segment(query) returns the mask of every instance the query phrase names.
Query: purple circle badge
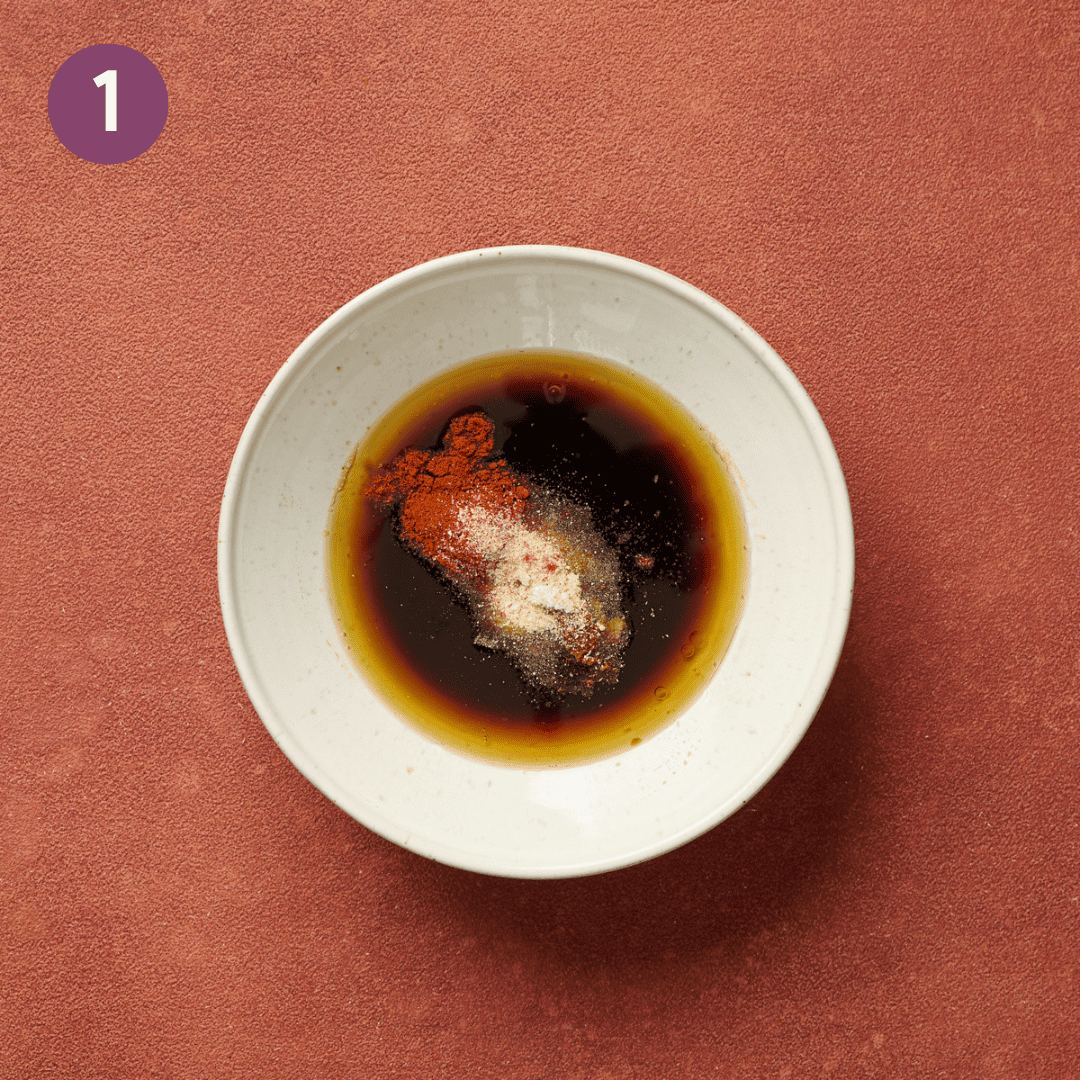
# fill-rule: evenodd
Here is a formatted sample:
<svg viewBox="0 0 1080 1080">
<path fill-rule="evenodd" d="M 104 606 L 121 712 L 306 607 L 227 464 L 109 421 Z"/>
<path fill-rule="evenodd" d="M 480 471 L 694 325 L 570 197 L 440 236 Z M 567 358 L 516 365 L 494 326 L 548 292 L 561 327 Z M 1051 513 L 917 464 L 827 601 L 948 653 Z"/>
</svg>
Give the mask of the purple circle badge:
<svg viewBox="0 0 1080 1080">
<path fill-rule="evenodd" d="M 152 146 L 163 130 L 168 112 L 168 96 L 163 78 L 154 63 L 138 51 L 121 45 L 101 44 L 82 49 L 64 62 L 53 77 L 48 94 L 49 118 L 56 136 L 67 149 L 84 160 L 102 164 L 122 163 L 139 156 Z"/>
</svg>

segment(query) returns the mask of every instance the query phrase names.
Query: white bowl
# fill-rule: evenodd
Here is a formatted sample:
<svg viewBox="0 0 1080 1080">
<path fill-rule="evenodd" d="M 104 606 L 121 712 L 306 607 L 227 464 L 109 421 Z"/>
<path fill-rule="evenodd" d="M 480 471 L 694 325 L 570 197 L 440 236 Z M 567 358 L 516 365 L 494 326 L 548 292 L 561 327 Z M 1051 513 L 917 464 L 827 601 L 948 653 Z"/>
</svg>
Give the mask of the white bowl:
<svg viewBox="0 0 1080 1080">
<path fill-rule="evenodd" d="M 525 246 L 460 253 L 399 273 L 343 306 L 304 341 L 272 380 L 243 431 L 226 483 L 219 529 L 219 588 L 226 631 L 241 679 L 265 727 L 297 768 L 343 810 L 380 835 L 423 855 L 465 869 L 513 877 L 564 877 L 602 872 L 648 859 L 691 840 L 739 809 L 776 772 L 805 732 L 832 678 L 848 623 L 854 564 L 852 523 L 844 477 L 827 431 L 799 381 L 765 342 L 721 304 L 679 279 L 623 257 L 572 248 Z M 717 673 L 697 701 L 664 731 L 618 757 L 560 770 L 509 768 L 465 757 L 428 740 L 392 713 L 374 693 L 342 646 L 326 590 L 325 537 L 330 503 L 352 447 L 370 424 L 413 387 L 449 365 L 496 352 L 538 346 L 584 353 L 632 365 L 680 400 L 728 453 L 740 488 L 751 547 L 748 597 L 735 637 Z"/>
</svg>

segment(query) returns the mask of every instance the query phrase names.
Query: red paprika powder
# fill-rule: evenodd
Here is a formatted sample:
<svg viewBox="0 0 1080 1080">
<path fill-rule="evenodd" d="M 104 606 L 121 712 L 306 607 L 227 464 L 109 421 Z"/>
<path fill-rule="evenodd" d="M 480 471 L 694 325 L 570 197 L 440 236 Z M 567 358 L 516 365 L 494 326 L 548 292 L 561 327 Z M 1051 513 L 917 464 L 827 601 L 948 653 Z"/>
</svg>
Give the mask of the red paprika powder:
<svg viewBox="0 0 1080 1080">
<path fill-rule="evenodd" d="M 365 494 L 384 512 L 397 506 L 399 537 L 414 553 L 441 568 L 452 579 L 463 577 L 473 582 L 483 570 L 482 559 L 459 526 L 459 512 L 465 503 L 509 524 L 519 522 L 531 490 L 502 459 L 491 460 L 494 444 L 494 424 L 487 415 L 475 413 L 453 418 L 439 450 L 407 450 L 369 483 Z"/>
</svg>

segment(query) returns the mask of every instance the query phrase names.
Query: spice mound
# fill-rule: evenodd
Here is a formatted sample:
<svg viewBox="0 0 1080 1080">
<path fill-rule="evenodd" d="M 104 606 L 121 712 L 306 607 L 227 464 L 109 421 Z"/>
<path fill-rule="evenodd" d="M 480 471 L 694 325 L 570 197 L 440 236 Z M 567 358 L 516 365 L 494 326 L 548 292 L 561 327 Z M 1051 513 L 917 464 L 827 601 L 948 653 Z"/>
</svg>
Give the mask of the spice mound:
<svg viewBox="0 0 1080 1080">
<path fill-rule="evenodd" d="M 394 514 L 397 540 L 448 582 L 468 607 L 475 627 L 475 645 L 504 653 L 519 672 L 538 705 L 550 705 L 569 693 L 589 697 L 599 685 L 616 683 L 631 632 L 623 610 L 619 559 L 594 526 L 589 509 L 552 493 L 519 474 L 503 459 L 494 457 L 494 424 L 485 413 L 470 413 L 452 419 L 439 450 L 407 450 L 371 479 L 364 494 L 379 511 Z"/>
</svg>

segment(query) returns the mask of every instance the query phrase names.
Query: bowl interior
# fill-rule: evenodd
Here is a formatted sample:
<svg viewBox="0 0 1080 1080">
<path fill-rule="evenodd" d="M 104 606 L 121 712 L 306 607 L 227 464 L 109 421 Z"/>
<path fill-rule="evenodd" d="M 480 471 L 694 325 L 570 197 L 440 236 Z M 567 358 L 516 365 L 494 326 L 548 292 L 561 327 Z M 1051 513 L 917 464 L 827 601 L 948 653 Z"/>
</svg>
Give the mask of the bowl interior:
<svg viewBox="0 0 1080 1080">
<path fill-rule="evenodd" d="M 808 726 L 832 675 L 846 629 L 853 571 L 851 519 L 842 473 L 824 426 L 798 381 L 761 339 L 717 302 L 665 273 L 617 257 L 572 249 L 530 247 L 474 252 L 441 259 L 390 279 L 343 307 L 305 341 L 273 380 L 244 431 L 226 486 L 219 538 L 219 579 L 225 625 L 239 672 L 260 718 L 292 762 L 344 811 L 393 841 L 452 865 L 495 874 L 556 877 L 597 872 L 649 858 L 695 837 L 737 809 L 776 771 Z M 390 405 L 446 366 L 499 351 L 539 346 L 585 353 L 631 365 L 677 398 L 716 437 L 739 484 L 751 547 L 749 591 L 742 620 L 722 665 L 700 698 L 665 731 L 618 757 L 569 769 L 510 769 L 460 756 L 422 737 L 377 699 L 340 643 L 325 589 L 324 538 L 331 499 L 353 445 Z"/>
</svg>

